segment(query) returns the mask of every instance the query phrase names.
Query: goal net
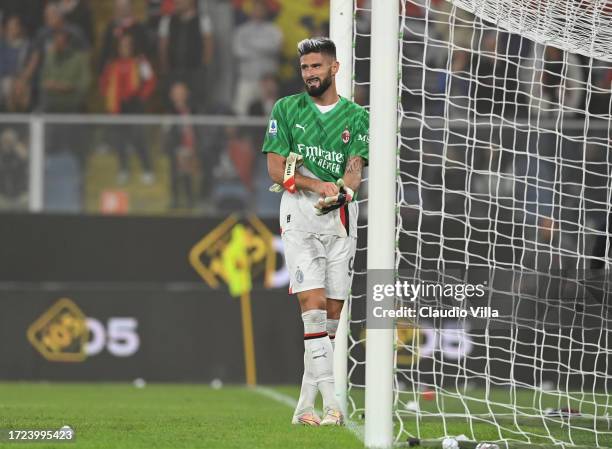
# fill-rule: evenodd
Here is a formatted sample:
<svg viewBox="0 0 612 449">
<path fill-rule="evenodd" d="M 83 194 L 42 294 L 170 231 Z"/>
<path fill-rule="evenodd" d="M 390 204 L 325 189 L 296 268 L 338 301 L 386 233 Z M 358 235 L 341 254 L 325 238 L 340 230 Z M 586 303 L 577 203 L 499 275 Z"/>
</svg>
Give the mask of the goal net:
<svg viewBox="0 0 612 449">
<path fill-rule="evenodd" d="M 408 0 L 401 3 L 398 67 L 377 67 L 373 70 L 400 70 L 400 93 L 397 106 L 398 126 L 395 279 L 400 285 L 423 286 L 417 295 L 395 290 L 393 310 L 415 309 L 416 316 L 393 319 L 395 348 L 393 374 L 393 436 L 396 443 L 438 444 L 445 437 L 459 437 L 472 442 L 493 442 L 502 447 L 612 447 L 612 330 L 607 259 L 610 247 L 612 178 L 611 133 L 612 33 L 612 4 L 606 0 L 579 1 L 485 0 Z M 351 420 L 367 419 L 365 396 L 367 292 L 365 264 L 356 264 L 350 308 L 348 409 Z M 354 96 L 367 99 L 370 80 L 370 1 L 357 1 L 354 18 Z M 470 285 L 485 292 L 473 300 L 456 297 Z M 367 247 L 378 243 L 360 239 L 357 260 L 364 261 Z M 371 202 L 380 200 L 371 196 L 361 204 L 363 213 Z M 452 286 L 452 298 L 441 290 Z M 421 315 L 421 307 L 437 312 Z"/>
</svg>

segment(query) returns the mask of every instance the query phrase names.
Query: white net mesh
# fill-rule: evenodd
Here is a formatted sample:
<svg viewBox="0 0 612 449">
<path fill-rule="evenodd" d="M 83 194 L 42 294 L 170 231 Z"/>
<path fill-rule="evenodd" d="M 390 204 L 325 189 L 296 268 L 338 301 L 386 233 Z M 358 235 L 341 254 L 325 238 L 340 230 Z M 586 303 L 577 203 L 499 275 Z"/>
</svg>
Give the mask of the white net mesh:
<svg viewBox="0 0 612 449">
<path fill-rule="evenodd" d="M 409 324 L 398 322 L 394 409 L 396 440 L 402 442 L 411 437 L 432 439 L 463 434 L 472 441 L 494 441 L 506 446 L 543 444 L 561 446 L 612 447 L 612 359 L 610 303 L 606 260 L 608 256 L 612 185 L 612 159 L 609 153 L 610 140 L 612 62 L 612 5 L 604 1 L 443 1 L 404 1 L 401 18 L 401 100 L 397 106 L 401 126 L 398 158 L 397 241 L 396 265 L 398 279 L 416 281 L 433 275 L 439 279 L 452 268 L 483 269 L 490 284 L 486 306 L 504 305 L 499 315 L 478 326 L 463 318 L 440 321 L 425 319 Z M 349 344 L 349 410 L 355 420 L 363 416 L 365 317 L 365 268 L 357 263 L 353 290 Z M 355 97 L 361 97 L 368 87 L 369 59 L 369 2 L 357 2 L 355 17 Z M 359 254 L 364 261 L 366 241 L 359 239 Z M 449 277 L 459 283 L 461 276 Z"/>
<path fill-rule="evenodd" d="M 474 1 L 456 0 L 454 4 L 464 10 L 474 14 L 483 20 L 496 25 L 499 28 L 513 32 L 541 44 L 553 45 L 571 52 L 608 61 L 612 60 L 612 45 L 610 39 L 612 32 L 612 5 L 608 0 L 548 1 L 521 0 L 487 1 L 478 0 Z"/>
</svg>

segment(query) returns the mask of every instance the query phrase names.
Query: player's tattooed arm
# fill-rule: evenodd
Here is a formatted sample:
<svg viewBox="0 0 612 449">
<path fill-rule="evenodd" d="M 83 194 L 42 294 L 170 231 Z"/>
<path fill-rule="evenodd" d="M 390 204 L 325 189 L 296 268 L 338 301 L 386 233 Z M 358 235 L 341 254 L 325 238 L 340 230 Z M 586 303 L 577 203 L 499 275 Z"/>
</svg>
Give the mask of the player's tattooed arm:
<svg viewBox="0 0 612 449">
<path fill-rule="evenodd" d="M 356 192 L 359 187 L 361 182 L 362 174 L 364 163 L 363 159 L 359 156 L 351 156 L 348 160 L 346 165 L 345 172 L 343 177 L 345 185 L 349 187 Z"/>
<path fill-rule="evenodd" d="M 339 188 L 339 193 L 334 195 L 323 195 L 315 206 L 315 211 L 317 215 L 324 215 L 342 207 L 353 200 L 360 184 L 364 163 L 362 158 L 358 156 L 351 156 L 347 162 L 345 169 L 344 176 L 335 183 Z"/>
<path fill-rule="evenodd" d="M 357 173 L 361 175 L 363 168 L 363 160 L 361 157 L 357 156 L 351 156 L 348 161 L 345 173 Z"/>
</svg>

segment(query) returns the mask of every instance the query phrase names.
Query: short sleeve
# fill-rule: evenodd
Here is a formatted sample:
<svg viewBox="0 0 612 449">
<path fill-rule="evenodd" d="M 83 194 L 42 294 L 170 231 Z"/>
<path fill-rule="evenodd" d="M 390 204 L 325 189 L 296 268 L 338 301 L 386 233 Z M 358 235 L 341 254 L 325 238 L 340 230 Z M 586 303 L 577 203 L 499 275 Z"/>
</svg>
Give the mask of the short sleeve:
<svg viewBox="0 0 612 449">
<path fill-rule="evenodd" d="M 369 157 L 369 115 L 366 110 L 362 110 L 357 116 L 353 133 L 354 137 L 352 140 L 349 152 L 349 156 L 361 156 L 367 164 Z"/>
<path fill-rule="evenodd" d="M 274 106 L 269 119 L 262 149 L 263 153 L 273 152 L 285 157 L 289 156 L 291 146 L 290 143 L 290 135 L 284 110 L 282 103 L 279 99 Z"/>
</svg>

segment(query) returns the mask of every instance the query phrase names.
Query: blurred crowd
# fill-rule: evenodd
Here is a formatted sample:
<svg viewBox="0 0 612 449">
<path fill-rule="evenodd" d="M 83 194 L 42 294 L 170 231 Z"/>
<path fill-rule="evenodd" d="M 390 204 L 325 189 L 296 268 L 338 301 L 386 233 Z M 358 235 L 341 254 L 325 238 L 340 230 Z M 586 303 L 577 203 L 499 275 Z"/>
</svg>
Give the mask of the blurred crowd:
<svg viewBox="0 0 612 449">
<path fill-rule="evenodd" d="M 470 119 L 491 115 L 511 117 L 524 117 L 531 115 L 554 119 L 560 111 L 568 118 L 583 116 L 585 111 L 594 114 L 611 114 L 612 64 L 537 43 L 527 38 L 506 31 L 501 27 L 483 20 L 445 0 L 405 0 L 404 5 L 405 17 L 402 23 L 402 106 L 405 113 L 417 117 L 421 114 L 431 117 Z M 373 0 L 361 0 L 357 15 L 356 60 L 355 74 L 358 82 L 368 83 L 369 75 L 370 8 Z M 578 31 L 572 30 L 576 35 L 576 43 L 580 46 L 582 37 Z M 560 17 L 558 25 L 563 26 Z"/>
<path fill-rule="evenodd" d="M 576 259 L 593 248 L 595 231 L 605 230 L 610 202 L 610 165 L 609 161 L 610 119 L 612 112 L 612 64 L 538 43 L 507 31 L 502 26 L 483 20 L 445 0 L 408 0 L 403 3 L 405 16 L 401 23 L 401 100 L 402 134 L 400 208 L 405 230 L 420 226 L 446 233 L 444 257 L 464 258 L 469 234 L 469 247 L 475 254 L 480 250 L 511 264 L 519 260 L 522 267 L 537 267 L 547 270 L 561 266 L 577 266 Z M 356 19 L 355 72 L 357 83 L 367 86 L 369 79 L 370 8 L 374 0 L 362 0 Z M 577 30 L 568 30 L 564 38 L 575 34 L 577 45 L 584 36 Z M 556 26 L 563 26 L 565 20 L 559 16 Z M 560 249 L 553 255 L 550 246 Z"/>
<path fill-rule="evenodd" d="M 189 91 L 194 113 L 215 113 L 220 108 L 239 115 L 255 114 L 264 115 L 269 112 L 272 99 L 261 97 L 262 88 L 277 95 L 293 90 L 297 80 L 297 72 L 278 78 L 281 62 L 288 62 L 282 51 L 285 32 L 273 20 L 279 13 L 279 2 L 268 0 L 251 0 L 247 3 L 237 0 L 232 2 L 230 30 L 215 23 L 218 18 L 217 0 L 118 0 L 95 3 L 90 0 L 3 0 L 0 7 L 0 112 L 48 112 L 61 113 L 106 112 L 114 114 L 153 112 L 174 112 L 170 95 L 174 85 L 183 84 Z M 324 28 L 305 22 L 313 32 L 324 33 Z M 102 15 L 102 3 L 113 4 L 113 9 Z M 228 59 L 232 69 L 230 73 L 219 63 Z M 220 93 L 218 86 L 229 86 Z M 136 15 L 136 3 L 141 13 Z M 321 9 L 328 7 L 322 2 Z"/>
<path fill-rule="evenodd" d="M 89 0 L 3 0 L 0 4 L 0 113 L 48 113 L 63 114 L 106 113 L 114 115 L 160 113 L 184 118 L 204 114 L 266 117 L 279 96 L 295 92 L 301 85 L 294 45 L 287 47 L 287 40 L 294 42 L 307 36 L 327 34 L 328 3 L 316 0 L 297 7 L 290 2 L 273 0 L 118 0 L 99 2 Z M 133 182 L 135 171 L 140 185 L 154 187 L 162 177 L 170 192 L 169 208 L 207 208 L 213 195 L 220 194 L 219 203 L 240 207 L 253 203 L 250 199 L 257 185 L 254 175 L 256 147 L 261 143 L 261 128 L 194 126 L 186 119 L 165 127 L 157 140 L 146 126 L 127 120 L 120 126 L 79 126 L 78 122 L 47 124 L 45 135 L 45 203 L 48 209 L 81 210 L 85 195 L 87 170 L 93 167 L 90 156 L 92 147 L 111 150 L 117 162 L 114 184 L 127 189 Z M 167 159 L 167 176 L 161 172 L 156 159 L 161 155 Z M 223 180 L 240 184 L 239 188 L 223 188 Z M 27 140 L 27 133 L 17 133 L 21 140 Z M 214 193 L 212 184 L 219 187 Z"/>
<path fill-rule="evenodd" d="M 167 126 L 149 127 L 126 120 L 119 126 L 79 127 L 72 123 L 46 126 L 45 205 L 64 211 L 72 203 L 78 211 L 100 184 L 117 187 L 137 198 L 136 188 L 144 188 L 142 196 L 150 199 L 160 184 L 168 193 L 168 208 L 202 211 L 213 205 L 236 209 L 253 208 L 275 212 L 275 205 L 268 203 L 266 170 L 256 156 L 262 137 L 262 124 L 250 126 L 196 126 L 184 118 L 199 114 L 267 117 L 277 98 L 302 89 L 294 44 L 304 37 L 328 34 L 329 4 L 324 0 L 145 0 L 1 0 L 0 7 L 0 112 L 103 113 L 114 115 L 153 113 L 171 114 L 180 119 Z M 404 1 L 401 110 L 406 119 L 444 118 L 458 124 L 498 117 L 521 120 L 535 117 L 537 128 L 542 118 L 565 126 L 564 118 L 584 118 L 585 112 L 610 117 L 612 70 L 610 64 L 541 45 L 502 30 L 454 7 L 444 0 L 431 0 L 428 11 L 417 1 Z M 357 0 L 355 57 L 355 101 L 367 104 L 370 48 L 369 0 Z M 527 163 L 515 176 L 536 177 L 546 184 L 555 171 L 544 163 Z M 551 187 L 536 189 L 543 215 L 550 215 Z M 437 155 L 443 138 L 417 145 L 414 151 Z M 7 147 L 27 146 L 27 131 L 6 137 Z M 109 148 L 115 162 L 112 169 L 91 155 Z M 14 148 L 10 153 L 13 166 L 28 156 Z M 505 139 L 475 139 L 474 147 L 491 141 L 503 147 Z M 529 145 L 524 159 L 537 158 L 538 145 Z M 511 165 L 513 158 L 501 158 L 501 173 Z M 111 182 L 100 174 L 113 169 Z M 135 210 L 137 201 L 133 200 L 128 210 Z M 462 154 L 470 153 L 462 142 Z M 1 188 L 18 191 L 16 186 Z"/>
</svg>

